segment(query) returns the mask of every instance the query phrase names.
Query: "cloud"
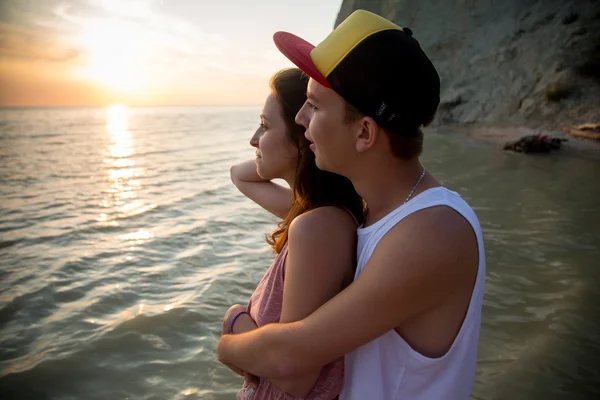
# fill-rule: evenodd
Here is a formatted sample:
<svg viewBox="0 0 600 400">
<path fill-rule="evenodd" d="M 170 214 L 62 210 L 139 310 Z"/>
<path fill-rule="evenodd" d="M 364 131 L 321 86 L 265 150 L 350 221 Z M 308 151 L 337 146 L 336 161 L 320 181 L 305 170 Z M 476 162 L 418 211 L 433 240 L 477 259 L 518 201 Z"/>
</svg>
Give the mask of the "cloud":
<svg viewBox="0 0 600 400">
<path fill-rule="evenodd" d="M 102 90 L 140 102 L 152 98 L 184 96 L 186 102 L 194 103 L 193 98 L 207 98 L 201 102 L 209 102 L 219 96 L 225 101 L 225 92 L 235 100 L 240 96 L 250 99 L 252 90 L 261 93 L 276 65 L 284 64 L 284 58 L 272 48 L 263 49 L 263 42 L 254 36 L 242 37 L 236 27 L 207 23 L 206 16 L 218 11 L 190 0 L 178 9 L 173 3 L 151 0 L 0 0 L 0 66 L 5 73 L 4 80 L 21 80 L 23 89 L 34 84 L 32 76 L 43 76 L 49 87 L 52 78 L 56 88 L 69 82 L 82 84 L 72 93 L 81 94 L 88 85 L 94 85 Z"/>
<path fill-rule="evenodd" d="M 54 38 L 45 34 L 42 31 L 15 25 L 0 22 L 0 57 L 49 61 L 54 62 L 67 62 L 76 59 L 80 52 L 78 49 L 63 45 Z"/>
<path fill-rule="evenodd" d="M 0 22 L 0 56 L 42 60 L 57 62 L 84 61 L 95 53 L 105 51 L 103 47 L 130 48 L 135 52 L 139 63 L 146 63 L 146 67 L 171 71 L 174 64 L 188 70 L 198 64 L 217 65 L 226 65 L 225 45 L 223 38 L 216 34 L 202 32 L 199 28 L 179 19 L 168 16 L 161 7 L 162 2 L 146 0 L 84 0 L 54 3 L 43 1 L 28 0 L 26 4 L 13 0 L 5 0 L 3 15 L 10 15 L 10 21 Z M 118 51 L 114 54 L 119 57 Z"/>
</svg>

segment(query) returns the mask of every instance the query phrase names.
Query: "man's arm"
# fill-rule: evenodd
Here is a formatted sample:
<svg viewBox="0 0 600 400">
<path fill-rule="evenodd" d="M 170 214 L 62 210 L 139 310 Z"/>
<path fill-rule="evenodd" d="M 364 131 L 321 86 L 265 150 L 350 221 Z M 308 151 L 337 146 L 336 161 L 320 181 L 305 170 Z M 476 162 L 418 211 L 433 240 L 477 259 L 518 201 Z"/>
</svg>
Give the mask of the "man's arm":
<svg viewBox="0 0 600 400">
<path fill-rule="evenodd" d="M 270 378 L 283 379 L 302 374 L 333 360 L 401 325 L 410 318 L 437 307 L 451 297 L 456 284 L 466 277 L 471 280 L 477 266 L 465 257 L 471 254 L 474 243 L 474 236 L 470 225 L 453 211 L 445 207 L 433 207 L 413 214 L 394 227 L 379 243 L 367 264 L 355 282 L 308 317 L 300 321 L 287 324 L 270 324 L 247 334 L 223 336 L 218 346 L 218 356 L 221 361 L 232 364 L 253 374 Z"/>
</svg>

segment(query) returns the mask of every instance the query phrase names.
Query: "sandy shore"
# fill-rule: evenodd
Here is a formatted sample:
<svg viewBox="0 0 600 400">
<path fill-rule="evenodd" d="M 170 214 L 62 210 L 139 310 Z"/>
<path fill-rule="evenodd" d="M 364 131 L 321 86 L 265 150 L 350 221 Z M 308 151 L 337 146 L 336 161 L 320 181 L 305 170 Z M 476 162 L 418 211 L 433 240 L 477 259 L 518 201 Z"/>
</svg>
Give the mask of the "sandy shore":
<svg viewBox="0 0 600 400">
<path fill-rule="evenodd" d="M 495 126 L 479 124 L 470 124 L 466 125 L 438 126 L 435 129 L 440 133 L 449 128 L 453 131 L 464 132 L 470 138 L 487 142 L 496 147 L 501 151 L 505 143 L 517 140 L 523 136 L 540 134 L 567 139 L 567 142 L 562 143 L 561 149 L 553 151 L 548 154 L 542 154 L 542 156 L 554 156 L 561 155 L 588 158 L 596 160 L 600 160 L 600 141 L 593 140 L 576 137 L 565 132 L 559 128 L 555 129 L 532 128 L 526 127 Z"/>
</svg>

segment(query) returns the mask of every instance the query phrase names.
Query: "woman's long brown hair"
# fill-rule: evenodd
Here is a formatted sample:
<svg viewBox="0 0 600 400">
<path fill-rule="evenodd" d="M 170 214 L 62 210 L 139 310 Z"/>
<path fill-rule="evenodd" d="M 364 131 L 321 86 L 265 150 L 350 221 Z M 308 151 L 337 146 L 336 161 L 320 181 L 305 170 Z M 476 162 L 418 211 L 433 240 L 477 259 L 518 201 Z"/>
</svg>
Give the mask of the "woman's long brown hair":
<svg viewBox="0 0 600 400">
<path fill-rule="evenodd" d="M 348 209 L 361 225 L 364 219 L 362 199 L 356 192 L 351 182 L 346 178 L 340 175 L 318 169 L 316 165 L 314 153 L 309 148 L 310 143 L 304 136 L 305 128 L 295 123 L 296 115 L 306 100 L 306 91 L 309 78 L 300 69 L 292 68 L 277 72 L 271 79 L 270 88 L 275 95 L 281 107 L 288 137 L 298 150 L 299 157 L 296 169 L 293 191 L 293 203 L 288 214 L 278 225 L 277 229 L 267 236 L 267 241 L 273 248 L 276 253 L 280 253 L 287 240 L 289 227 L 294 218 L 309 210 L 322 206 L 335 206 Z"/>
</svg>

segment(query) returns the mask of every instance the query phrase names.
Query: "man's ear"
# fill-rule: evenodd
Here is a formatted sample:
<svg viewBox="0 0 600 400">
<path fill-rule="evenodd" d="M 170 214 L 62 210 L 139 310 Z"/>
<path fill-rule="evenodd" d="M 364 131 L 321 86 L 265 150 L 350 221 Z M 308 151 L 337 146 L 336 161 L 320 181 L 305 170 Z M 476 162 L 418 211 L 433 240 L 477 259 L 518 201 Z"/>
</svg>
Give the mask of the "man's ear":
<svg viewBox="0 0 600 400">
<path fill-rule="evenodd" d="M 356 150 L 360 153 L 368 150 L 372 148 L 375 144 L 381 132 L 381 129 L 372 117 L 364 116 L 358 123 L 357 133 L 356 140 Z"/>
<path fill-rule="evenodd" d="M 426 127 L 432 123 L 435 118 L 437 111 L 437 109 L 431 116 L 431 117 L 421 126 Z"/>
</svg>

